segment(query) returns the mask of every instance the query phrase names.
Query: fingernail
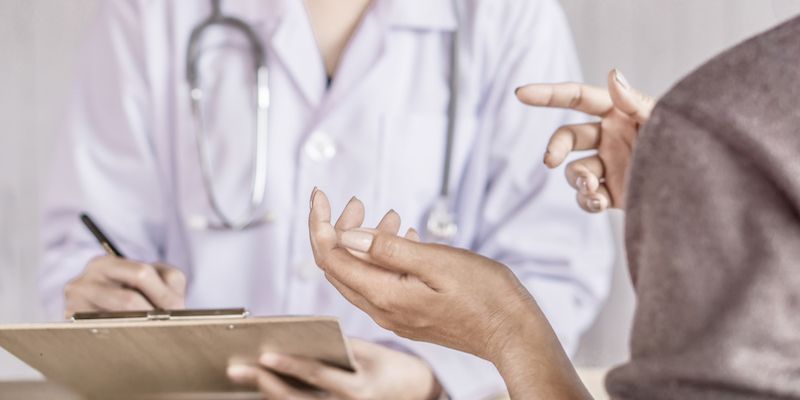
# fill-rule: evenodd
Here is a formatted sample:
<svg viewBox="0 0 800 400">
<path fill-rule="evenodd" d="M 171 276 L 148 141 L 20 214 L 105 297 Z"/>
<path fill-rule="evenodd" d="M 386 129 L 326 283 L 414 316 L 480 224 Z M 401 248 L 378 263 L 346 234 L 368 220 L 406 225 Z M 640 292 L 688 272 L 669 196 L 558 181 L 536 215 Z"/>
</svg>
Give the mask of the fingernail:
<svg viewBox="0 0 800 400">
<path fill-rule="evenodd" d="M 602 203 L 600 199 L 594 198 L 592 199 L 588 199 L 587 201 L 587 205 L 590 210 L 595 211 L 601 211 L 602 209 Z"/>
<path fill-rule="evenodd" d="M 349 230 L 351 231 L 346 231 L 341 234 L 341 244 L 349 249 L 365 253 L 368 252 L 372 244 L 374 237 L 371 233 L 361 230 Z"/>
<path fill-rule="evenodd" d="M 544 155 L 543 159 L 543 163 L 546 164 L 547 164 L 547 160 L 550 155 L 550 151 L 548 149 Z"/>
<path fill-rule="evenodd" d="M 576 181 L 576 186 L 580 189 L 585 191 L 588 190 L 588 181 L 583 177 L 578 177 Z"/>
<path fill-rule="evenodd" d="M 280 356 L 276 354 L 270 353 L 266 353 L 261 356 L 259 360 L 262 365 L 269 367 L 274 367 L 278 364 L 280 360 Z"/>
<path fill-rule="evenodd" d="M 312 191 L 310 199 L 310 208 L 312 208 L 313 210 L 315 197 L 319 190 L 318 187 L 315 186 L 313 190 Z"/>
<path fill-rule="evenodd" d="M 348 201 L 347 205 L 348 205 L 356 201 L 361 201 L 355 196 L 354 196 Z"/>
<path fill-rule="evenodd" d="M 253 371 L 251 367 L 235 364 L 228 366 L 227 371 L 226 371 L 229 378 L 235 381 L 241 381 L 250 379 L 253 375 Z"/>
<path fill-rule="evenodd" d="M 615 68 L 614 71 L 615 80 L 625 89 L 629 89 L 631 87 L 630 86 L 627 80 L 620 70 Z"/>
</svg>

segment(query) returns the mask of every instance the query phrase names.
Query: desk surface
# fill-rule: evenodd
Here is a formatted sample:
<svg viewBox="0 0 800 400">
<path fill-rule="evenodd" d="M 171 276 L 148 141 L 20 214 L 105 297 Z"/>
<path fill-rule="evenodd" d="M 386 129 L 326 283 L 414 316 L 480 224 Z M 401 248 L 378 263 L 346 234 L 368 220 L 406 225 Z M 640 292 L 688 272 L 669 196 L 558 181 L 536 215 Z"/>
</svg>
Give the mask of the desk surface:
<svg viewBox="0 0 800 400">
<path fill-rule="evenodd" d="M 20 382 L 0 382 L 0 400 L 86 400 L 86 399 L 54 383 L 39 381 L 22 381 Z M 608 398 L 602 385 L 602 381 L 605 374 L 605 370 L 580 369 L 579 374 L 584 382 L 595 397 L 596 400 L 603 400 Z M 259 398 L 248 394 L 234 394 L 227 398 L 238 400 Z M 179 399 L 181 400 L 198 399 L 197 397 L 175 396 L 170 398 L 161 397 L 157 400 Z M 217 396 L 201 396 L 199 398 L 220 400 L 225 399 Z M 150 397 L 145 400 L 156 400 L 158 399 Z"/>
</svg>

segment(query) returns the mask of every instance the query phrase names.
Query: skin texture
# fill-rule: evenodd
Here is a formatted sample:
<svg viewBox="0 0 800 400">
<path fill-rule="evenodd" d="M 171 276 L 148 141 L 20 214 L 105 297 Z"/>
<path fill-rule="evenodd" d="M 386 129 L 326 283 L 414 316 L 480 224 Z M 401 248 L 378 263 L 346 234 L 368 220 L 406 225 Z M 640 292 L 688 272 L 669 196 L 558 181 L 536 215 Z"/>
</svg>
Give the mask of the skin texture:
<svg viewBox="0 0 800 400">
<path fill-rule="evenodd" d="M 608 90 L 576 83 L 548 84 L 535 84 L 522 87 L 517 90 L 517 97 L 525 104 L 540 107 L 567 108 L 598 117 L 599 121 L 585 124 L 561 126 L 551 137 L 543 162 L 550 168 L 555 168 L 562 164 L 572 151 L 596 150 L 595 154 L 569 163 L 566 169 L 568 183 L 577 190 L 577 201 L 584 210 L 594 213 L 602 212 L 610 207 L 624 209 L 628 170 L 630 159 L 639 130 L 648 120 L 655 104 L 654 100 L 630 87 L 623 75 L 617 70 L 612 70 L 608 76 Z"/>
<path fill-rule="evenodd" d="M 360 229 L 364 213 L 363 203 L 355 199 L 347 206 L 335 228 L 331 223 L 329 201 L 323 192 L 315 189 L 309 221 L 310 235 L 316 261 L 330 282 L 352 303 L 367 313 L 381 326 L 407 338 L 435 343 L 477 355 L 494 363 L 502 374 L 513 398 L 544 398 L 577 399 L 590 398 L 562 349 L 552 329 L 531 296 L 508 268 L 501 264 L 468 251 L 435 244 L 419 243 L 417 232 L 409 231 L 404 239 L 380 225 L 374 230 Z M 384 219 L 398 220 L 396 213 L 390 211 Z"/>
<path fill-rule="evenodd" d="M 68 319 L 76 312 L 99 311 L 132 311 L 149 310 L 154 308 L 171 309 L 182 309 L 185 305 L 186 278 L 180 270 L 163 264 L 151 264 L 128 260 L 110 256 L 102 256 L 90 261 L 82 274 L 65 286 L 65 315 Z"/>
</svg>

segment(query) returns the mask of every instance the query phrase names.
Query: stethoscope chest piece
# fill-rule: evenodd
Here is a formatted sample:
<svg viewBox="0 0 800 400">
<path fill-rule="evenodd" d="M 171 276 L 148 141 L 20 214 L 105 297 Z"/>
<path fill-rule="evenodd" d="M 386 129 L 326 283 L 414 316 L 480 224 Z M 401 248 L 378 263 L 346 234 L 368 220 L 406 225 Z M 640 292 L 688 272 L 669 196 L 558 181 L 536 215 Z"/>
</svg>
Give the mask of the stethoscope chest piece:
<svg viewBox="0 0 800 400">
<path fill-rule="evenodd" d="M 440 243 L 451 243 L 458 232 L 458 226 L 456 221 L 456 217 L 449 206 L 449 201 L 447 197 L 440 197 L 434 204 L 427 219 L 426 224 L 427 240 Z"/>
</svg>

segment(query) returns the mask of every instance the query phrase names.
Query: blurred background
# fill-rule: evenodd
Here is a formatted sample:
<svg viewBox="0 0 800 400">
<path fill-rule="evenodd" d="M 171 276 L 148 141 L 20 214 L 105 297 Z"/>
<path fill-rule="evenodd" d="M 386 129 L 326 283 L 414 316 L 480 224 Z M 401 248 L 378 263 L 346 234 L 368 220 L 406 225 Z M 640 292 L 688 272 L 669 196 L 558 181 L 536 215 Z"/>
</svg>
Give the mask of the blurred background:
<svg viewBox="0 0 800 400">
<path fill-rule="evenodd" d="M 0 323 L 40 321 L 42 315 L 35 287 L 36 272 L 38 267 L 38 218 L 39 184 L 48 167 L 54 137 L 58 132 L 76 58 L 76 50 L 101 0 L 0 0 L 0 158 Z M 675 82 L 711 56 L 745 38 L 761 31 L 800 12 L 800 0 L 561 0 L 571 22 L 587 82 L 604 86 L 608 69 L 619 67 L 633 85 L 654 96 L 662 95 Z M 629 283 L 624 259 L 620 256 L 615 269 L 614 285 L 609 301 L 595 324 L 584 338 L 577 360 L 583 366 L 604 368 L 624 360 L 627 355 L 628 328 L 633 309 L 633 293 Z M 35 377 L 35 373 L 0 350 L 0 379 L 19 379 Z M 612 214 L 621 255 L 622 215 Z"/>
</svg>

